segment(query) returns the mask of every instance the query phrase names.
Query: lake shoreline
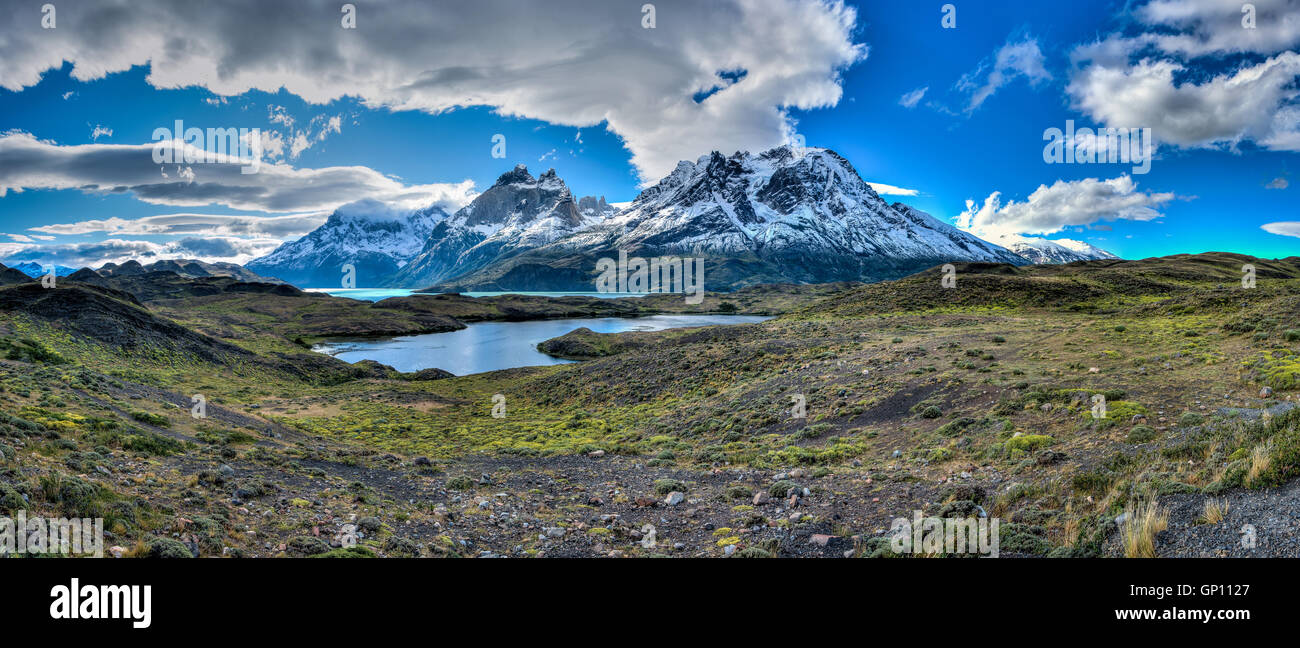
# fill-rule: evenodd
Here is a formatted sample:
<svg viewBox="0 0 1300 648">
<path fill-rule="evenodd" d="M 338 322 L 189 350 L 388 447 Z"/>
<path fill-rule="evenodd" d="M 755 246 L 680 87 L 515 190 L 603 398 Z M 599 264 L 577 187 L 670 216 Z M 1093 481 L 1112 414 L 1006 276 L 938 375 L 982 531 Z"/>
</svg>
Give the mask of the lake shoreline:
<svg viewBox="0 0 1300 648">
<path fill-rule="evenodd" d="M 659 293 L 611 298 L 601 298 L 579 295 L 559 296 L 518 293 L 478 297 L 449 293 L 430 294 L 426 293 L 389 297 L 372 303 L 341 296 L 341 302 L 356 304 L 361 311 L 384 312 L 390 315 L 400 314 L 417 325 L 404 330 L 389 327 L 379 331 L 366 330 L 364 326 L 355 326 L 344 334 L 326 333 L 301 336 L 300 347 L 311 348 L 313 344 L 341 341 L 347 339 L 370 340 L 462 330 L 468 324 L 480 322 L 519 322 L 590 318 L 638 318 L 662 315 L 692 315 L 711 316 L 748 315 L 774 317 L 798 309 L 844 288 L 842 284 L 763 284 L 728 293 L 706 292 L 700 304 L 688 304 L 681 293 Z M 332 299 L 334 295 L 313 290 L 312 295 L 319 299 Z"/>
<path fill-rule="evenodd" d="M 549 353 L 542 346 L 556 339 L 568 339 L 579 332 L 588 337 L 615 338 L 629 334 L 639 339 L 663 331 L 698 327 L 739 325 L 767 321 L 770 316 L 722 314 L 667 314 L 636 317 L 565 318 L 541 320 L 475 322 L 455 331 L 382 337 L 351 336 L 318 342 L 310 347 L 312 351 L 352 364 L 368 361 L 381 364 L 403 374 L 436 368 L 460 376 L 517 368 L 569 364 L 594 357 L 567 357 L 562 353 Z"/>
</svg>

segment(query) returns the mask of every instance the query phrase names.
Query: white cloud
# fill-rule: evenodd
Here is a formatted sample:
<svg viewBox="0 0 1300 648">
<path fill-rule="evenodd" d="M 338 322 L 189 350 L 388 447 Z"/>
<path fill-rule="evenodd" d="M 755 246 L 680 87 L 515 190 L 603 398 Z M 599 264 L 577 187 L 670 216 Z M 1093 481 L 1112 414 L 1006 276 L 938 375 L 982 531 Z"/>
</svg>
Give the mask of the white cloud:
<svg viewBox="0 0 1300 648">
<path fill-rule="evenodd" d="M 1289 221 L 1287 222 L 1277 222 L 1261 225 L 1261 229 L 1273 234 L 1300 238 L 1300 221 Z"/>
<path fill-rule="evenodd" d="M 903 188 L 883 183 L 868 182 L 868 184 L 877 194 L 888 195 L 915 196 L 919 194 L 917 190 Z"/>
<path fill-rule="evenodd" d="M 926 86 L 906 93 L 899 99 L 899 104 L 907 108 L 913 108 L 924 96 L 930 87 Z"/>
<path fill-rule="evenodd" d="M 261 132 L 263 151 L 267 158 L 273 160 L 280 159 L 284 154 L 285 142 L 288 142 L 290 160 L 296 160 L 303 151 L 307 150 L 317 143 L 324 141 L 332 133 L 341 133 L 341 115 L 318 115 L 309 120 L 307 128 L 296 129 L 297 120 L 289 113 L 286 107 L 271 104 L 268 108 L 268 121 L 283 126 L 287 135 L 276 130 L 269 129 Z"/>
<path fill-rule="evenodd" d="M 111 235 L 184 235 L 266 237 L 285 239 L 297 238 L 308 233 L 325 222 L 331 212 L 315 212 L 282 216 L 221 215 L 182 213 L 156 215 L 132 219 L 114 218 L 45 225 L 29 228 L 31 232 L 62 235 L 78 235 L 96 233 L 105 233 Z"/>
<path fill-rule="evenodd" d="M 1300 74 L 1300 53 L 1286 52 L 1255 65 L 1213 77 L 1199 84 L 1187 82 L 1175 86 L 1175 75 L 1188 70 L 1185 66 L 1174 61 L 1145 59 L 1134 65 L 1094 63 L 1082 69 L 1072 79 L 1066 90 L 1078 108 L 1106 127 L 1150 127 L 1157 141 L 1184 147 L 1217 147 L 1252 140 L 1265 147 L 1280 150 L 1300 150 L 1300 112 L 1283 106 L 1297 98 L 1294 79 Z"/>
<path fill-rule="evenodd" d="M 1017 78 L 1022 76 L 1028 79 L 1032 86 L 1052 78 L 1051 74 L 1045 69 L 1045 59 L 1035 38 L 1026 38 L 1017 42 L 1007 42 L 994 55 L 991 62 L 987 60 L 975 70 L 963 76 L 956 85 L 957 89 L 969 92 L 971 96 L 965 111 L 969 112 L 976 109 L 999 89 Z"/>
<path fill-rule="evenodd" d="M 1289 185 L 1289 181 L 1284 177 L 1278 177 L 1265 184 L 1265 188 L 1272 189 L 1286 189 Z"/>
<path fill-rule="evenodd" d="M 1261 0 L 1250 3 L 1255 9 L 1254 28 L 1243 27 L 1242 4 L 1212 0 L 1154 0 L 1132 10 L 1132 18 L 1146 32 L 1111 35 L 1076 48 L 1070 55 L 1075 67 L 1066 91 L 1075 107 L 1108 127 L 1151 127 L 1158 142 L 1186 148 L 1233 148 L 1246 141 L 1271 150 L 1300 151 L 1300 108 L 1295 80 L 1300 76 L 1300 54 L 1290 50 L 1300 44 L 1300 0 Z"/>
<path fill-rule="evenodd" d="M 93 129 L 91 134 L 91 138 L 93 141 L 97 141 L 99 137 L 103 136 L 110 137 L 113 135 L 112 129 L 97 124 Z"/>
<path fill-rule="evenodd" d="M 1154 0 L 1134 11 L 1136 17 L 1145 24 L 1173 29 L 1176 33 L 1164 31 L 1144 35 L 1142 41 L 1153 43 L 1160 51 L 1194 57 L 1212 54 L 1237 53 L 1251 53 L 1270 54 L 1300 45 L 1300 0 L 1253 0 L 1249 3 L 1254 9 L 1254 28 L 1243 28 L 1245 3 L 1220 0 Z"/>
<path fill-rule="evenodd" d="M 0 86 L 15 91 L 36 84 L 46 71 L 72 61 L 74 78 L 85 82 L 138 65 L 150 65 L 149 82 L 159 88 L 204 87 L 222 97 L 257 89 L 273 93 L 282 88 L 312 103 L 325 103 L 346 95 L 359 97 L 367 106 L 436 113 L 468 106 L 490 106 L 500 114 L 583 128 L 604 125 L 623 139 L 643 180 L 656 181 L 682 160 L 694 160 L 704 151 L 764 150 L 784 143 L 792 130 L 788 109 L 808 110 L 836 105 L 842 96 L 840 72 L 866 56 L 866 46 L 852 42 L 858 15 L 840 0 L 656 0 L 656 29 L 642 29 L 640 3 L 558 0 L 542 3 L 495 0 L 442 3 L 435 8 L 421 0 L 360 5 L 356 30 L 341 29 L 338 3 L 324 0 L 296 3 L 232 0 L 220 3 L 177 3 L 164 0 L 141 0 L 129 4 L 95 4 L 61 16 L 57 30 L 30 29 L 40 21 L 39 4 L 16 6 L 0 25 Z M 745 70 L 741 80 L 726 84 L 719 72 Z M 693 95 L 724 85 L 700 103 Z"/>
<path fill-rule="evenodd" d="M 1010 234 L 1051 234 L 1072 226 L 1084 226 L 1101 221 L 1126 220 L 1149 221 L 1162 216 L 1156 209 L 1175 198 L 1174 193 L 1152 193 L 1139 191 L 1130 176 L 1124 175 L 1107 181 L 1091 178 L 1073 181 L 1059 180 L 1050 186 L 1041 185 L 1023 202 L 1010 201 L 1002 204 L 1000 192 L 991 193 L 981 205 L 972 200 L 966 200 L 966 210 L 957 217 L 957 226 L 980 236 L 998 236 Z"/>
<path fill-rule="evenodd" d="M 438 204 L 451 211 L 467 203 L 474 195 L 472 180 L 453 184 L 408 185 L 363 166 L 300 169 L 281 163 L 262 163 L 257 173 L 242 173 L 243 162 L 195 164 L 178 169 L 177 164 L 161 168 L 153 162 L 153 144 L 127 145 L 94 144 L 62 146 L 19 132 L 0 135 L 0 199 L 8 192 L 29 189 L 77 189 L 88 192 L 129 193 L 148 203 L 177 206 L 223 205 L 233 209 L 270 212 L 327 211 L 346 203 L 366 198 L 382 200 L 396 207 L 417 208 Z M 195 147 L 176 145 L 177 156 L 183 151 L 196 152 Z"/>
<path fill-rule="evenodd" d="M 119 263 L 134 260 L 144 263 L 167 259 L 196 259 L 204 261 L 242 263 L 266 254 L 275 249 L 282 242 L 277 239 L 250 239 L 231 237 L 188 237 L 162 243 L 140 240 L 109 239 L 95 242 L 83 242 L 53 245 L 36 245 L 17 243 L 0 243 L 0 256 L 6 265 L 27 261 L 76 267 L 98 267 L 107 262 Z"/>
</svg>

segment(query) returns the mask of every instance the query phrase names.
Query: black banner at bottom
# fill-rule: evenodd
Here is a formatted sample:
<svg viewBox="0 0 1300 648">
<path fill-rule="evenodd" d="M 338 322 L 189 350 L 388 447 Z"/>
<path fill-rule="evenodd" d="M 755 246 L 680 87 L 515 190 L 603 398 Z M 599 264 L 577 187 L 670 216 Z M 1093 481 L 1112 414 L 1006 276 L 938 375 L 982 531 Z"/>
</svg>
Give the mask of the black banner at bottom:
<svg viewBox="0 0 1300 648">
<path fill-rule="evenodd" d="M 1 559 L 0 618 L 42 632 L 42 636 L 84 635 L 175 636 L 202 628 L 206 637 L 247 638 L 248 628 L 235 620 L 256 618 L 274 622 L 256 633 L 260 638 L 280 632 L 296 638 L 338 639 L 339 633 L 405 623 L 458 622 L 476 614 L 510 621 L 492 627 L 492 633 L 533 632 L 560 619 L 588 619 L 614 631 L 625 621 L 630 631 L 655 618 L 668 624 L 677 615 L 703 614 L 709 617 L 774 621 L 789 612 L 791 623 L 812 613 L 820 624 L 840 619 L 846 623 L 905 627 L 1041 629 L 1058 634 L 1074 627 L 1124 632 L 1208 636 L 1288 627 L 1294 619 L 1294 581 L 1300 562 L 1284 560 L 1010 560 L 999 559 L 791 560 L 201 560 L 197 561 Z"/>
</svg>

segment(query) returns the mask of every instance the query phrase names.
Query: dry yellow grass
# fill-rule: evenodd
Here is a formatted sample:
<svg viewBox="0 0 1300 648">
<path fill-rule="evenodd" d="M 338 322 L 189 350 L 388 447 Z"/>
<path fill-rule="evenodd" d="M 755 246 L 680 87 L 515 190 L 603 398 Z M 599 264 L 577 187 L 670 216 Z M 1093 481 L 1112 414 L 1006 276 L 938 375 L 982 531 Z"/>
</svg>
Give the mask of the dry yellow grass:
<svg viewBox="0 0 1300 648">
<path fill-rule="evenodd" d="M 1271 465 L 1271 458 L 1273 447 L 1271 440 L 1254 447 L 1251 454 L 1250 465 L 1246 480 L 1246 486 L 1252 486 L 1257 484 L 1259 477 L 1265 473 Z"/>
<path fill-rule="evenodd" d="M 1229 505 L 1227 501 L 1213 498 L 1206 499 L 1204 511 L 1202 518 L 1207 524 L 1217 524 L 1224 520 L 1229 509 Z"/>
<path fill-rule="evenodd" d="M 1167 527 L 1168 515 L 1155 501 L 1148 501 L 1127 507 L 1128 517 L 1122 529 L 1122 541 L 1126 557 L 1149 558 L 1155 557 L 1155 536 Z"/>
</svg>

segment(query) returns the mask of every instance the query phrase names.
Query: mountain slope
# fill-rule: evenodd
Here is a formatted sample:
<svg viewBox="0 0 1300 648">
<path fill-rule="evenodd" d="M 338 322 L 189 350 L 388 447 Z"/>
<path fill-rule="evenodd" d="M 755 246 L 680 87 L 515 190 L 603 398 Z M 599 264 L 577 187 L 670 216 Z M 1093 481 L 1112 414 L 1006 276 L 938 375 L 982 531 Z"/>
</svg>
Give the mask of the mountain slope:
<svg viewBox="0 0 1300 648">
<path fill-rule="evenodd" d="M 282 283 L 277 280 L 263 277 L 235 263 L 221 262 L 213 263 L 190 259 L 160 260 L 146 265 L 134 260 L 130 260 L 121 264 L 108 263 L 93 272 L 101 277 L 108 278 L 120 278 L 160 272 L 168 272 L 188 278 L 226 277 L 245 282 Z M 70 271 L 69 275 L 79 273 Z"/>
<path fill-rule="evenodd" d="M 344 267 L 349 264 L 355 267 L 356 286 L 363 287 L 380 285 L 400 269 L 419 252 L 434 230 L 448 216 L 439 206 L 432 206 L 416 211 L 392 209 L 377 201 L 367 199 L 339 207 L 323 225 L 300 239 L 283 244 L 267 256 L 249 262 L 246 267 L 255 273 L 284 280 L 300 287 L 340 287 L 344 276 Z"/>
<path fill-rule="evenodd" d="M 1021 257 L 898 202 L 891 206 L 880 198 L 844 158 L 829 150 L 780 147 L 755 156 L 743 151 L 727 158 L 716 152 L 692 162 L 683 161 L 663 180 L 642 192 L 628 208 L 607 219 L 539 248 L 467 274 L 447 274 L 438 288 L 464 290 L 592 290 L 598 258 L 616 258 L 619 250 L 644 257 L 670 255 L 705 257 L 706 288 L 719 291 L 764 282 L 821 283 L 835 281 L 873 281 L 899 277 L 948 261 L 978 261 L 1023 265 Z"/>
<path fill-rule="evenodd" d="M 418 287 L 475 271 L 515 255 L 547 244 L 586 228 L 608 217 L 613 211 L 604 200 L 587 197 L 578 202 L 552 168 L 535 179 L 522 164 L 498 178 L 494 185 L 475 198 L 471 203 L 437 225 L 419 253 L 386 283 L 393 286 Z"/>
</svg>

